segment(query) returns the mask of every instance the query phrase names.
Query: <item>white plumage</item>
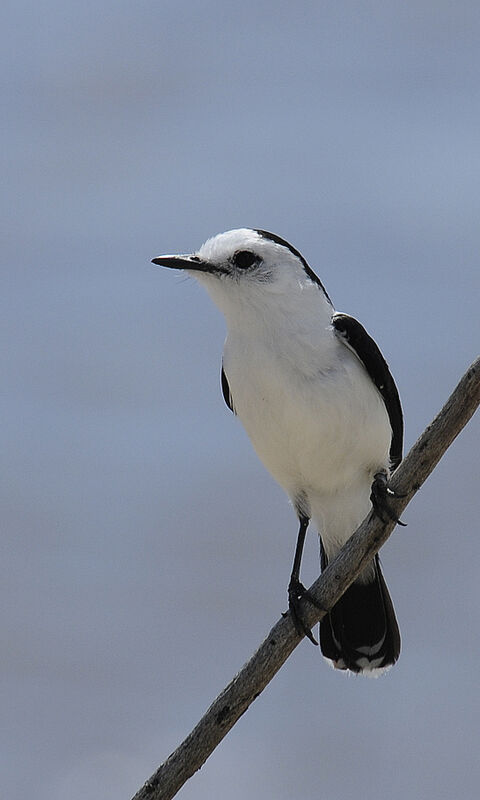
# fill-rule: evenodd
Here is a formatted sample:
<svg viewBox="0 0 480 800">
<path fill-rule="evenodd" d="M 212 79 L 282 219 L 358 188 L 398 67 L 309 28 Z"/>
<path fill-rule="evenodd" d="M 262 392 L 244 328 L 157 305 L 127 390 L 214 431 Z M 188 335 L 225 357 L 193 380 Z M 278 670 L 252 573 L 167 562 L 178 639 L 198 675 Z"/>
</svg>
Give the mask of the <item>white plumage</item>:
<svg viewBox="0 0 480 800">
<path fill-rule="evenodd" d="M 247 228 L 219 235 L 207 241 L 198 252 L 199 257 L 213 263 L 224 263 L 235 250 L 253 248 L 264 257 L 265 269 L 275 269 L 274 281 L 242 280 L 233 285 L 207 273 L 195 273 L 225 316 L 228 330 L 224 351 L 224 366 L 233 399 L 235 411 L 242 422 L 260 459 L 295 504 L 298 497 L 305 496 L 309 506 L 302 511 L 312 517 L 321 534 L 328 558 L 334 556 L 367 514 L 371 506 L 369 498 L 374 474 L 388 467 L 391 428 L 383 400 L 358 358 L 335 332 L 332 325 L 333 306 L 306 274 L 295 256 L 273 241 L 259 241 L 259 235 Z"/>
<path fill-rule="evenodd" d="M 160 265 L 185 269 L 204 286 L 225 317 L 228 331 L 223 356 L 224 379 L 228 390 L 227 402 L 242 422 L 261 461 L 288 494 L 301 521 L 313 519 L 321 536 L 325 561 L 331 560 L 369 512 L 371 487 L 376 473 L 389 474 L 392 436 L 392 412 L 386 406 L 383 382 L 374 381 L 337 320 L 332 304 L 321 283 L 300 254 L 285 241 L 263 231 L 240 229 L 220 234 L 207 241 L 193 256 L 164 256 L 153 260 Z M 400 642 L 393 609 L 377 558 L 341 600 L 321 629 L 322 649 L 338 668 L 377 674 L 398 658 Z M 339 315 L 361 329 L 381 368 L 391 382 L 401 418 L 398 396 L 387 366 L 373 341 L 355 319 Z"/>
</svg>

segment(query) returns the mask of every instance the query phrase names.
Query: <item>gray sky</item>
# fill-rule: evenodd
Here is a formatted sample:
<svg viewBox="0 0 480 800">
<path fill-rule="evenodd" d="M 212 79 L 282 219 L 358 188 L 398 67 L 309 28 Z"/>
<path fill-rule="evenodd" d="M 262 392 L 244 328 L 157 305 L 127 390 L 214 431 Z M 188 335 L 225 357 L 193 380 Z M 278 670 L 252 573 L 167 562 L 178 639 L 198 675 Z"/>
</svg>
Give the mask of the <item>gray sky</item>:
<svg viewBox="0 0 480 800">
<path fill-rule="evenodd" d="M 479 2 L 169 2 L 37 3 L 8 1 L 2 25 L 3 161 L 2 326 L 5 332 L 2 359 L 3 470 L 0 605 L 1 793 L 11 800 L 23 800 L 28 785 L 38 800 L 127 799 L 185 735 L 283 611 L 296 534 L 295 517 L 284 495 L 260 465 L 240 425 L 225 408 L 218 388 L 224 321 L 199 286 L 149 264 L 161 252 L 189 251 L 216 232 L 245 225 L 273 230 L 295 244 L 318 273 L 337 307 L 359 317 L 382 347 L 400 387 L 409 446 L 439 408 L 479 348 L 480 10 Z M 182 798 L 343 799 L 478 797 L 478 662 L 479 600 L 478 475 L 479 423 L 473 420 L 404 515 L 409 526 L 395 533 L 382 553 L 403 636 L 402 659 L 384 679 L 371 681 L 332 672 L 306 641 L 206 764 L 182 791 Z M 318 573 L 318 545 L 311 533 L 303 572 L 307 583 Z"/>
</svg>

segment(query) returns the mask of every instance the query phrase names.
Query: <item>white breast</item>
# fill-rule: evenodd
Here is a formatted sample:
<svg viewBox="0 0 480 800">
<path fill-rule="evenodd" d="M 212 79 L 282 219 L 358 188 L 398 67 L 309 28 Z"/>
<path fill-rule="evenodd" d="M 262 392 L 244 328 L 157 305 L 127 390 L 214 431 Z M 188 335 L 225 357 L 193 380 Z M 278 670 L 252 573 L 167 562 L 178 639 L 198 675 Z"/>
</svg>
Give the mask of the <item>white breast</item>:
<svg viewBox="0 0 480 800">
<path fill-rule="evenodd" d="M 293 499 L 300 491 L 310 495 L 330 495 L 358 482 L 359 474 L 369 481 L 374 472 L 387 464 L 391 435 L 389 420 L 383 401 L 357 357 L 340 342 L 332 330 L 323 330 L 317 344 L 302 350 L 302 357 L 298 356 L 298 343 L 280 342 L 274 338 L 268 341 L 247 334 L 228 336 L 225 348 L 224 364 L 236 411 L 246 430 L 259 457 L 274 477 Z"/>
</svg>

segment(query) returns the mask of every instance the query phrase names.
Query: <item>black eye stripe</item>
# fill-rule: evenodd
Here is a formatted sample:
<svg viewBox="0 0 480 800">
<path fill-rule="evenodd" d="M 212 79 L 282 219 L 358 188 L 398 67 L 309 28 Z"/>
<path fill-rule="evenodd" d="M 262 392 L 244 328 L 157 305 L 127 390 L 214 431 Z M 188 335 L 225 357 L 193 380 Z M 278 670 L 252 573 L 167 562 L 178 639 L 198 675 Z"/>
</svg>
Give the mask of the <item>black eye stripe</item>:
<svg viewBox="0 0 480 800">
<path fill-rule="evenodd" d="M 247 269 L 251 267 L 259 261 L 258 256 L 254 252 L 246 250 L 242 250 L 235 252 L 232 259 L 234 264 L 237 268 L 243 269 Z"/>
</svg>

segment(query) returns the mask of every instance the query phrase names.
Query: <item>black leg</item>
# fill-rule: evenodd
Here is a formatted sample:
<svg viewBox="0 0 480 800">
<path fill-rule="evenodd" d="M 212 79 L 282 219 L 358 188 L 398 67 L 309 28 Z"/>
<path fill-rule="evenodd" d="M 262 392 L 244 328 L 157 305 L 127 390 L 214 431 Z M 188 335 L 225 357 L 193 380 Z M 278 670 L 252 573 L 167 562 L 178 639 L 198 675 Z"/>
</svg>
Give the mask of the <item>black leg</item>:
<svg viewBox="0 0 480 800">
<path fill-rule="evenodd" d="M 299 581 L 301 562 L 306 535 L 308 527 L 310 521 L 309 518 L 302 516 L 300 519 L 300 526 L 298 534 L 294 559 L 291 576 Z"/>
<path fill-rule="evenodd" d="M 309 524 L 309 518 L 302 516 L 300 518 L 300 526 L 298 535 L 292 571 L 288 589 L 289 608 L 295 628 L 300 635 L 306 635 L 314 645 L 318 644 L 313 635 L 310 629 L 302 620 L 300 605 L 300 601 L 305 598 L 317 607 L 321 609 L 321 607 L 300 581 L 300 570 L 301 562 L 307 529 Z"/>
</svg>

